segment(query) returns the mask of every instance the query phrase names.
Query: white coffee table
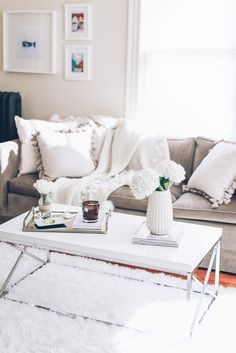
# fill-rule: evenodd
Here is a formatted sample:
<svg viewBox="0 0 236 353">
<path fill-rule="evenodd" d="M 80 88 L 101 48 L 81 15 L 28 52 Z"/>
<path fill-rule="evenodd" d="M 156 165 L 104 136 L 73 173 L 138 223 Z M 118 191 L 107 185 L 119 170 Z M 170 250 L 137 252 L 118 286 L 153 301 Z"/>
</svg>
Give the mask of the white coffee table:
<svg viewBox="0 0 236 353">
<path fill-rule="evenodd" d="M 69 233 L 37 232 L 22 232 L 23 221 L 26 214 L 21 215 L 5 223 L 0 226 L 0 240 L 19 250 L 19 256 L 13 266 L 5 281 L 0 289 L 0 297 L 5 296 L 8 292 L 7 286 L 23 255 L 27 255 L 41 262 L 40 268 L 50 261 L 50 251 L 53 251 L 82 256 L 150 269 L 154 269 L 170 273 L 184 275 L 187 279 L 186 292 L 188 301 L 191 299 L 193 280 L 199 282 L 202 287 L 198 306 L 192 322 L 191 333 L 197 320 L 202 300 L 205 294 L 211 295 L 213 301 L 216 297 L 218 293 L 220 265 L 220 246 L 222 234 L 222 228 L 211 227 L 186 223 L 183 223 L 183 235 L 179 247 L 177 248 L 138 245 L 132 244 L 132 238 L 135 232 L 145 219 L 144 217 L 117 213 L 112 213 L 109 222 L 108 234 Z M 204 282 L 202 282 L 195 276 L 194 272 L 202 261 L 210 252 L 212 252 L 208 268 Z M 28 246 L 46 250 L 47 252 L 47 260 L 42 259 L 29 252 Z M 214 291 L 208 287 L 208 280 L 215 261 L 215 280 Z M 76 211 L 78 207 L 62 205 L 55 205 L 54 210 Z"/>
</svg>

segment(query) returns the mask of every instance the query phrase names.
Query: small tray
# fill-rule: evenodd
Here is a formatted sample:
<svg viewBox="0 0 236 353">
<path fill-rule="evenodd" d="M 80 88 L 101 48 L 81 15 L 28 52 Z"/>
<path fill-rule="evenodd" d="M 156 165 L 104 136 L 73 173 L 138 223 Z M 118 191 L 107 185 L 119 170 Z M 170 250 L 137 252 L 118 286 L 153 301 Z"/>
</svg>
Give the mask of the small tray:
<svg viewBox="0 0 236 353">
<path fill-rule="evenodd" d="M 72 220 L 65 219 L 64 227 L 59 220 L 61 220 L 65 211 L 52 211 L 52 219 L 55 221 L 52 223 L 45 224 L 45 227 L 38 228 L 35 221 L 38 212 L 33 207 L 28 213 L 24 219 L 22 231 L 27 232 L 44 232 L 67 233 L 97 233 L 103 234 L 107 233 L 108 229 L 108 223 L 110 212 L 103 214 L 102 222 L 99 222 L 97 229 L 96 227 L 96 223 L 86 223 L 86 226 L 79 228 L 72 228 L 67 225 Z M 78 212 L 65 212 L 72 215 L 72 217 L 76 216 Z M 60 225 L 57 224 L 57 221 L 59 221 Z"/>
</svg>

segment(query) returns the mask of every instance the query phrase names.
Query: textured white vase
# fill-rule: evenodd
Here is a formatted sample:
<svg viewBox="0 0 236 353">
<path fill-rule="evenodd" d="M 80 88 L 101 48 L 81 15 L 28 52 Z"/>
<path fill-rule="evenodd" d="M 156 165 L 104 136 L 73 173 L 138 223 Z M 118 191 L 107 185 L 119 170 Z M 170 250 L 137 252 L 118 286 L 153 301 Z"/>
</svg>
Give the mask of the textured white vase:
<svg viewBox="0 0 236 353">
<path fill-rule="evenodd" d="M 170 190 L 165 191 L 154 191 L 149 197 L 146 218 L 146 222 L 148 228 L 152 234 L 167 234 L 172 226 L 173 220 L 173 213 L 171 195 Z"/>
</svg>

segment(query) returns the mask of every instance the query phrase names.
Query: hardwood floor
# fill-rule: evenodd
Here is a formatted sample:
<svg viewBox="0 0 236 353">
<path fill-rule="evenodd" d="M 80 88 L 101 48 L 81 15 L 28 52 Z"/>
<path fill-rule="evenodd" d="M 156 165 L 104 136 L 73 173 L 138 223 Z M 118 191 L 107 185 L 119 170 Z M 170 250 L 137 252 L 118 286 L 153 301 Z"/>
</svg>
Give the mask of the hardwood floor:
<svg viewBox="0 0 236 353">
<path fill-rule="evenodd" d="M 236 275 L 235 275 L 222 272 L 220 274 L 220 285 L 224 286 L 225 287 L 231 287 L 236 288 Z M 204 280 L 206 274 L 206 270 L 204 269 L 198 269 L 195 273 L 198 278 L 202 281 Z M 126 267 L 133 268 L 139 268 L 134 266 L 121 264 L 112 262 L 114 264 L 115 264 Z M 209 283 L 214 283 L 214 273 L 212 272 L 209 279 Z M 142 269 L 152 273 L 156 273 L 160 271 L 155 270 L 140 268 L 138 269 Z M 170 275 L 182 278 L 186 278 L 185 277 L 180 275 L 176 275 L 170 274 Z"/>
<path fill-rule="evenodd" d="M 229 274 L 227 273 L 222 273 L 224 272 L 220 273 L 220 284 L 225 287 L 232 287 L 236 288 L 236 275 Z M 196 271 L 197 276 L 198 276 L 202 281 L 205 276 L 206 272 L 206 270 L 200 269 Z M 209 283 L 210 283 L 214 282 L 214 276 L 213 272 L 210 276 Z"/>
</svg>

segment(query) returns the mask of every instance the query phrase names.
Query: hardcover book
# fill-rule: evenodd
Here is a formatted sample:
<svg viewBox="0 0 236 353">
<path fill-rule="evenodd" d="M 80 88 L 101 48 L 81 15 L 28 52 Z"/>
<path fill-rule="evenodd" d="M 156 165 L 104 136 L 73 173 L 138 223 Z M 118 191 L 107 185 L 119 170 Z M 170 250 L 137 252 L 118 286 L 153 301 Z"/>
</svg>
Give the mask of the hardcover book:
<svg viewBox="0 0 236 353">
<path fill-rule="evenodd" d="M 145 220 L 137 230 L 132 239 L 133 244 L 148 245 L 160 246 L 171 247 L 178 247 L 179 243 L 180 243 L 183 231 L 183 225 L 179 223 L 173 223 L 173 225 L 169 233 L 164 235 L 157 235 L 151 234 L 147 227 L 146 222 Z"/>
</svg>

